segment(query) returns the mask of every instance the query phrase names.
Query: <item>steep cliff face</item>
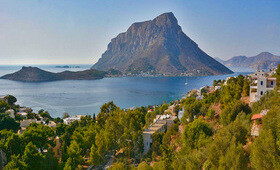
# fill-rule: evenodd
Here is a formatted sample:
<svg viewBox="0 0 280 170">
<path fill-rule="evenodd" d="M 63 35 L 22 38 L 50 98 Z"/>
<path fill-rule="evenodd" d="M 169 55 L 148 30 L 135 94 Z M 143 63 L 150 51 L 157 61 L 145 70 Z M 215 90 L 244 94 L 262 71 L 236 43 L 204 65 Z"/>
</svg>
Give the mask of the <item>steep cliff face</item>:
<svg viewBox="0 0 280 170">
<path fill-rule="evenodd" d="M 227 66 L 232 67 L 249 67 L 257 69 L 271 69 L 276 68 L 279 63 L 280 65 L 280 56 L 275 55 L 268 52 L 263 52 L 255 56 L 250 57 L 242 56 L 237 56 L 230 59 L 226 61 L 221 61 L 221 63 Z"/>
<path fill-rule="evenodd" d="M 202 75 L 223 74 L 232 72 L 230 70 L 212 58 L 200 49 L 197 44 L 184 34 L 173 13 L 165 13 L 152 20 L 132 24 L 126 32 L 120 34 L 110 42 L 107 49 L 100 59 L 92 68 L 100 70 L 109 70 L 110 68 L 122 71 L 124 73 L 133 72 L 131 73 L 147 72 L 151 72 L 169 75 L 176 75 L 184 73 L 198 73 Z"/>
</svg>

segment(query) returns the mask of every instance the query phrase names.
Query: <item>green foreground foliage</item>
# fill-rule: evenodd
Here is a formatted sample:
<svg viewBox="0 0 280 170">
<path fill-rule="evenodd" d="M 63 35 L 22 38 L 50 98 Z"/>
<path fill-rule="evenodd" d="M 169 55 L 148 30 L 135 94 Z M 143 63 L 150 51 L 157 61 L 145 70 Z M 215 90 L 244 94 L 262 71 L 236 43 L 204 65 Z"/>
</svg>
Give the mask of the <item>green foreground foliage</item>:
<svg viewBox="0 0 280 170">
<path fill-rule="evenodd" d="M 113 159 L 113 164 L 110 169 L 213 169 L 280 169 L 280 96 L 277 90 L 267 94 L 251 107 L 243 102 L 242 97 L 248 97 L 250 81 L 245 77 L 241 75 L 235 78 L 231 78 L 225 86 L 223 80 L 214 81 L 214 85 L 220 85 L 221 89 L 209 93 L 206 88 L 203 100 L 197 100 L 193 95 L 176 103 L 176 114 L 181 109 L 185 110 L 181 122 L 177 118 L 173 125 L 164 132 L 152 134 L 153 142 L 148 153 L 143 156 L 143 140 L 142 133 L 153 121 L 157 114 L 163 114 L 170 105 L 166 103 L 157 107 L 141 107 L 134 110 L 122 110 L 112 102 L 107 103 L 102 106 L 98 115 L 82 117 L 80 121 L 76 121 L 68 125 L 64 124 L 60 118 L 53 119 L 48 112 L 42 110 L 37 114 L 31 112 L 30 117 L 35 118 L 41 117 L 58 122 L 56 128 L 41 124 L 31 123 L 21 135 L 16 133 L 19 128 L 19 120 L 11 118 L 5 112 L 8 108 L 16 109 L 14 97 L 9 97 L 9 102 L 0 100 L 0 149 L 6 153 L 8 163 L 4 169 L 63 169 L 67 170 L 82 169 L 92 164 L 95 168 L 101 168 Z M 262 129 L 258 138 L 254 138 L 250 135 L 252 123 L 251 118 L 253 114 L 258 114 L 263 109 L 269 109 L 268 113 L 262 120 Z M 63 117 L 70 117 L 67 113 Z M 276 76 L 280 75 L 278 71 Z"/>
</svg>

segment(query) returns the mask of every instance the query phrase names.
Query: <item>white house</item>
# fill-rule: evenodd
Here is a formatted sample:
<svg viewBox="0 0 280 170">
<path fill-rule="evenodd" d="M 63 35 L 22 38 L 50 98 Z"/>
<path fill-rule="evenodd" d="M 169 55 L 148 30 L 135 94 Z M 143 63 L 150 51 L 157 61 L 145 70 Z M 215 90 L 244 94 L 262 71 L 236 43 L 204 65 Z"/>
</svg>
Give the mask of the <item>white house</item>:
<svg viewBox="0 0 280 170">
<path fill-rule="evenodd" d="M 24 118 L 26 119 L 28 114 L 29 113 L 23 112 L 19 112 L 16 114 L 18 114 Z"/>
<path fill-rule="evenodd" d="M 144 154 L 146 154 L 151 147 L 152 141 L 153 143 L 152 137 L 155 132 L 163 132 L 168 129 L 166 128 L 172 126 L 174 123 L 175 116 L 165 115 L 157 115 L 156 119 L 154 119 L 154 123 L 149 127 L 143 131 L 143 136 L 144 150 Z"/>
<path fill-rule="evenodd" d="M 84 116 L 82 115 L 76 115 L 72 117 L 70 117 L 63 119 L 64 124 L 70 125 L 71 123 L 77 120 L 78 122 L 81 118 L 82 117 Z"/>
<path fill-rule="evenodd" d="M 262 76 L 260 75 L 255 81 L 254 79 L 250 87 L 250 102 L 255 102 L 259 100 L 265 93 L 270 91 L 273 90 L 276 85 L 276 78 Z"/>
</svg>

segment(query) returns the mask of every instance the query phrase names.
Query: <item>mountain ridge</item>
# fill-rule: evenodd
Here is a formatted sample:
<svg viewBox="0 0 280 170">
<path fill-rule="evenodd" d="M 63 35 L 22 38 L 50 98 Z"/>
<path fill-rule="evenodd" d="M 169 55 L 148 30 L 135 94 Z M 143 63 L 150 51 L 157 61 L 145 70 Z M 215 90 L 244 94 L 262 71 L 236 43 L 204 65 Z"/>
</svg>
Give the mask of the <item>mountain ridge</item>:
<svg viewBox="0 0 280 170">
<path fill-rule="evenodd" d="M 219 59 L 221 63 L 229 67 L 248 67 L 256 69 L 271 69 L 276 68 L 279 63 L 280 65 L 280 56 L 275 55 L 269 52 L 262 52 L 254 56 L 249 57 L 245 56 L 235 56 L 227 60 L 225 60 Z"/>
<path fill-rule="evenodd" d="M 184 74 L 199 75 L 208 75 L 232 73 L 233 72 L 208 55 L 199 48 L 197 44 L 186 35 L 178 24 L 177 20 L 172 12 L 168 12 L 160 15 L 152 20 L 134 23 L 128 28 L 126 32 L 120 34 L 111 40 L 106 50 L 96 64 L 91 68 L 105 71 L 109 69 L 114 69 L 119 70 L 123 73 L 138 74 L 142 72 L 157 73 L 165 75 L 180 75 Z"/>
</svg>

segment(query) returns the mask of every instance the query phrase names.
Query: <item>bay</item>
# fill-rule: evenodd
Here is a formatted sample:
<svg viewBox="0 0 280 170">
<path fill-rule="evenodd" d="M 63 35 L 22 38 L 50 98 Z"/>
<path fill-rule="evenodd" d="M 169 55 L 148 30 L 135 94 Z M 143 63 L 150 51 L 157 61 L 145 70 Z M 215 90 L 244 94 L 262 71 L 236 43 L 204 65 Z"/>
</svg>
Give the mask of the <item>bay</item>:
<svg viewBox="0 0 280 170">
<path fill-rule="evenodd" d="M 54 117 L 61 117 L 64 112 L 74 115 L 82 114 L 84 115 L 88 114 L 92 115 L 94 113 L 98 114 L 100 107 L 107 102 L 112 101 L 121 108 L 127 108 L 152 105 L 157 105 L 175 100 L 180 99 L 190 90 L 195 88 L 198 89 L 201 87 L 208 85 L 212 85 L 213 80 L 224 79 L 230 76 L 237 76 L 240 74 L 246 75 L 252 72 L 252 70 L 244 70 L 238 68 L 235 73 L 227 75 L 210 76 L 200 77 L 128 77 L 106 78 L 98 80 L 70 80 L 62 81 L 44 82 L 36 83 L 20 82 L 0 79 L 0 95 L 4 95 L 9 94 L 13 95 L 18 99 L 17 104 L 30 107 L 36 112 L 41 109 L 47 110 Z M 83 70 L 90 68 L 90 65 L 83 65 L 78 68 L 57 68 L 53 65 L 38 66 L 37 67 L 54 72 L 58 72 L 66 70 L 76 71 Z M 19 70 L 22 66 L 0 66 L 0 76 Z"/>
</svg>

